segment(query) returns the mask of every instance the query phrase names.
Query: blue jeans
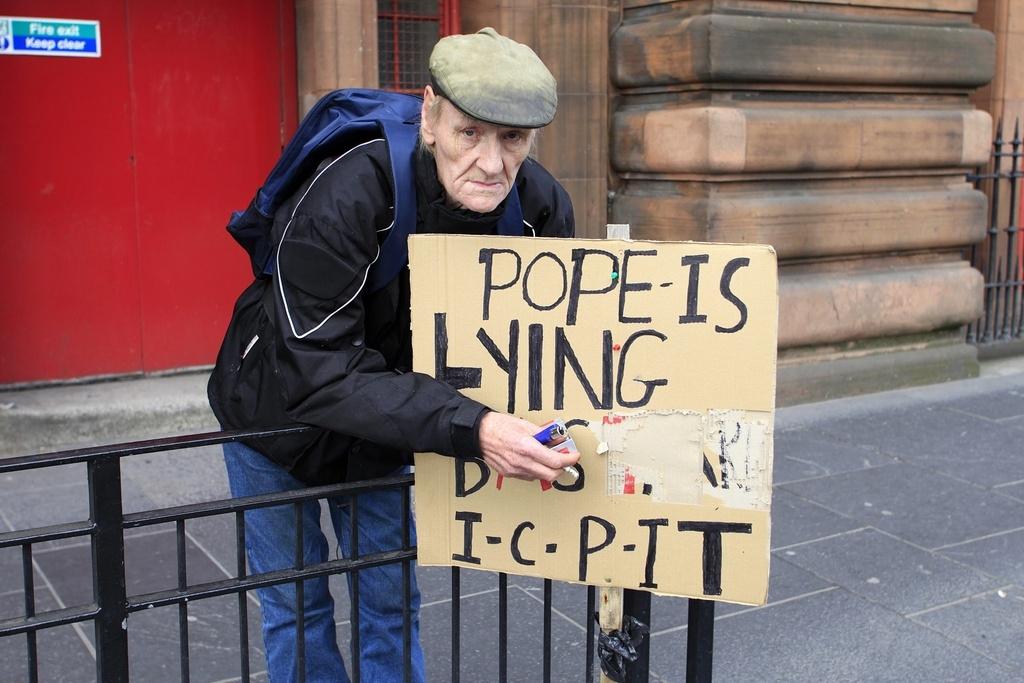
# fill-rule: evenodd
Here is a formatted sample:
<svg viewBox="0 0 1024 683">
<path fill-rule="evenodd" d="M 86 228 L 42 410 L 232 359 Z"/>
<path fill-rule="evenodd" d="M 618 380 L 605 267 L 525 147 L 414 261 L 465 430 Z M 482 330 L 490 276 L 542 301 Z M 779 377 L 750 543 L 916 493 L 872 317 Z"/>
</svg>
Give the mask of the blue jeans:
<svg viewBox="0 0 1024 683">
<path fill-rule="evenodd" d="M 360 676 L 363 681 L 382 683 L 404 680 L 403 633 L 404 593 L 402 564 L 394 563 L 358 571 L 360 663 Z M 348 683 L 349 679 L 336 639 L 333 602 L 326 577 L 303 581 L 306 682 L 311 683 Z M 257 590 L 261 604 L 268 673 L 271 683 L 283 683 L 296 680 L 296 584 L 286 583 Z M 245 511 L 246 548 L 251 574 L 295 567 L 295 507 L 291 504 Z M 392 488 L 356 495 L 359 555 L 402 549 L 402 497 L 410 495 L 406 489 Z M 223 449 L 232 496 L 239 497 L 305 488 L 304 484 L 261 454 L 242 443 L 225 443 Z M 328 543 L 320 526 L 320 501 L 305 501 L 302 512 L 304 564 L 308 566 L 328 561 Z M 410 563 L 410 612 L 412 655 L 412 682 L 425 681 L 418 618 L 420 596 L 416 584 L 414 564 Z M 350 522 L 351 498 L 341 497 L 327 501 L 333 528 L 343 554 L 348 557 L 351 546 Z M 410 544 L 416 545 L 415 529 L 410 517 Z M 353 574 L 347 573 L 351 595 Z"/>
</svg>

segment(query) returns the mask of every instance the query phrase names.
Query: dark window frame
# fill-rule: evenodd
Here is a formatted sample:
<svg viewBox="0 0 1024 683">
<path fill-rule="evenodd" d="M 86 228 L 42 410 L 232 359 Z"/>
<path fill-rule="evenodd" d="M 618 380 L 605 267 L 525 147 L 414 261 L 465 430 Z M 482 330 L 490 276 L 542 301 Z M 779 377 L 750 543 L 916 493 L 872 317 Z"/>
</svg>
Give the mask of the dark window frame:
<svg viewBox="0 0 1024 683">
<path fill-rule="evenodd" d="M 419 0 L 378 0 L 377 24 L 378 28 L 378 76 L 381 89 L 402 92 L 419 93 L 427 81 L 427 63 L 430 51 L 438 38 L 458 32 L 460 21 L 459 0 L 433 0 L 426 2 Z M 410 10 L 411 5 L 427 6 L 427 11 Z"/>
</svg>

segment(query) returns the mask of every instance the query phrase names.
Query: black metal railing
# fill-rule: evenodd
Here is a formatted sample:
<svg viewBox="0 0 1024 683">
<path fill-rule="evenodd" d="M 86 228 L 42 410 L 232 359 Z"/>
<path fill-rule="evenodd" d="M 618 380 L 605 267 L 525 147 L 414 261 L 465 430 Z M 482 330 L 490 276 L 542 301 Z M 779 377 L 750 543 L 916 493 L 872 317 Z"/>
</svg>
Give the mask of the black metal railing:
<svg viewBox="0 0 1024 683">
<path fill-rule="evenodd" d="M 990 209 L 987 232 L 984 241 L 971 249 L 971 262 L 985 277 L 983 316 L 968 326 L 967 341 L 981 345 L 996 345 L 1021 340 L 1024 324 L 1024 244 L 1020 236 L 1021 210 L 1021 135 L 1019 118 L 1014 125 L 1013 139 L 1004 140 L 1002 120 L 998 123 L 989 165 L 968 176 L 968 180 L 988 196 Z"/>
<path fill-rule="evenodd" d="M 306 501 L 347 497 L 352 503 L 351 525 L 355 525 L 359 494 L 383 488 L 412 489 L 412 474 L 368 481 L 307 488 L 286 492 L 190 504 L 125 514 L 123 502 L 122 459 L 132 456 L 216 445 L 244 438 L 253 439 L 299 432 L 309 428 L 298 426 L 272 430 L 219 432 L 11 458 L 0 461 L 0 475 L 72 464 L 86 464 L 90 519 L 1 533 L 0 548 L 21 548 L 24 615 L 0 617 L 0 637 L 25 636 L 28 681 L 38 681 L 39 657 L 38 633 L 58 627 L 93 622 L 97 682 L 121 683 L 129 680 L 129 634 L 132 614 L 160 607 L 177 607 L 179 680 L 191 681 L 189 607 L 198 600 L 237 595 L 239 676 L 234 680 L 249 681 L 251 676 L 248 591 L 289 582 L 296 585 L 296 679 L 303 681 L 305 656 L 302 624 L 303 584 L 306 579 L 351 573 L 352 650 L 358 652 L 359 569 L 402 562 L 407 606 L 410 602 L 410 575 L 417 548 L 410 545 L 409 515 L 404 513 L 403 548 L 360 556 L 354 528 L 350 556 L 308 566 L 303 565 L 301 507 Z M 33 547 L 41 543 L 87 538 L 91 546 L 92 601 L 40 612 L 36 606 Z M 294 568 L 255 574 L 246 573 L 244 511 L 289 504 L 295 508 L 297 534 Z M 134 595 L 126 591 L 125 530 L 173 524 L 176 541 L 176 587 Z M 190 584 L 186 559 L 186 521 L 221 515 L 234 516 L 235 577 Z M 687 681 L 710 681 L 715 603 L 691 599 L 687 643 Z M 461 571 L 451 569 L 451 681 L 459 682 L 462 665 Z M 509 647 L 508 576 L 498 573 L 498 636 L 497 641 L 498 681 L 509 680 Z M 595 681 L 599 651 L 596 621 L 597 590 L 588 586 L 584 618 L 586 625 L 586 663 L 579 675 L 588 683 Z M 552 580 L 543 580 L 543 681 L 552 680 Z M 650 593 L 625 591 L 625 613 L 650 623 Z M 649 642 L 637 647 L 640 657 L 626 667 L 626 680 L 632 683 L 648 681 Z M 411 674 L 410 613 L 405 611 L 404 648 L 406 681 Z M 352 657 L 352 680 L 360 681 L 359 657 Z"/>
</svg>

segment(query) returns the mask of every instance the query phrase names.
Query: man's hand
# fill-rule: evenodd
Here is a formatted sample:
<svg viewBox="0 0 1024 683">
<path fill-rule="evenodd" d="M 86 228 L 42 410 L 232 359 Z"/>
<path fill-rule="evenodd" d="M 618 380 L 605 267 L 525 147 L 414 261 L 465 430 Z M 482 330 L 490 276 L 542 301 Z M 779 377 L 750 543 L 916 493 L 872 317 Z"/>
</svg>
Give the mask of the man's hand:
<svg viewBox="0 0 1024 683">
<path fill-rule="evenodd" d="M 511 415 L 492 411 L 485 414 L 481 420 L 479 432 L 480 445 L 484 461 L 491 469 L 504 476 L 530 481 L 535 480 L 553 481 L 564 472 L 562 468 L 575 464 L 579 459 L 579 453 L 573 452 L 566 454 L 555 452 L 540 444 L 533 436 L 540 430 L 537 425 Z"/>
</svg>

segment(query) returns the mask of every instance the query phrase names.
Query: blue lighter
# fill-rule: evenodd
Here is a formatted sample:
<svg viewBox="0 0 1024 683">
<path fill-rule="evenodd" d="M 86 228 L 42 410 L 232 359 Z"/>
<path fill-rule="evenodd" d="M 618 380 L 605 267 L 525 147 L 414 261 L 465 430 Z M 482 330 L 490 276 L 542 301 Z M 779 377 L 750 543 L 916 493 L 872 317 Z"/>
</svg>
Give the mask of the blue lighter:
<svg viewBox="0 0 1024 683">
<path fill-rule="evenodd" d="M 576 449 L 576 445 L 568 435 L 567 429 L 563 421 L 559 420 L 554 420 L 543 427 L 539 432 L 534 435 L 534 439 L 553 450 L 557 450 L 563 453 Z M 567 466 L 562 468 L 564 472 L 568 474 L 576 481 L 579 477 L 579 472 L 574 466 Z M 551 443 L 557 441 L 557 443 Z"/>
<path fill-rule="evenodd" d="M 560 437 L 566 437 L 567 431 L 564 422 L 558 420 L 554 420 L 542 428 L 539 432 L 534 435 L 534 439 L 543 445 L 551 445 L 551 442 Z"/>
</svg>

